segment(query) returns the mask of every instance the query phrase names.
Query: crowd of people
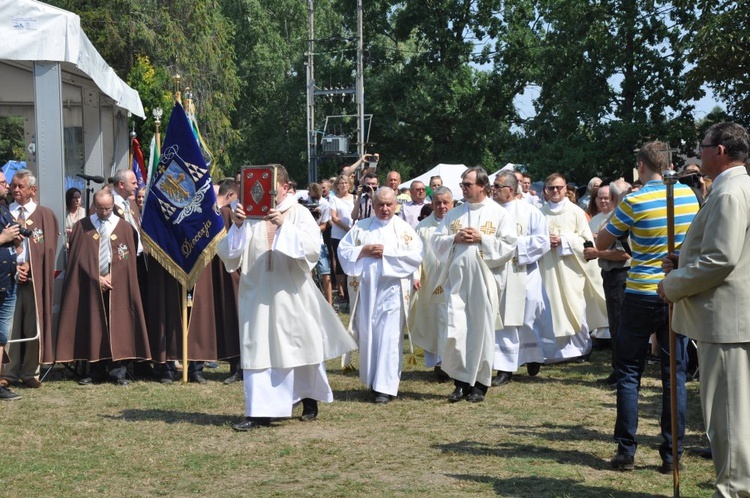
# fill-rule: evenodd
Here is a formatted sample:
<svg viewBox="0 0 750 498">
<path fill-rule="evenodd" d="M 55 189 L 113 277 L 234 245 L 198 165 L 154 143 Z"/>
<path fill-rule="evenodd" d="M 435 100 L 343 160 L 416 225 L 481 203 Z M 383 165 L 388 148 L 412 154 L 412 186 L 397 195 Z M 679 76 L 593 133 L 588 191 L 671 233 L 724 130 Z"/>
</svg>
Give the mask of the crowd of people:
<svg viewBox="0 0 750 498">
<path fill-rule="evenodd" d="M 392 170 L 381 187 L 368 156 L 341 171 L 340 176 L 309 185 L 305 205 L 299 203 L 285 168 L 277 166 L 276 204 L 263 219 L 249 218 L 237 200 L 238 180 L 222 180 L 215 190 L 228 233 L 192 292 L 187 372 L 191 381 L 203 383 L 202 365 L 222 359 L 230 361 L 231 375 L 225 382 L 244 381 L 246 418 L 232 427 L 245 432 L 270 425 L 273 418 L 290 417 L 295 404 L 302 403 L 302 421 L 316 420 L 319 402 L 334 401 L 324 362 L 341 356 L 344 372 L 358 369 L 360 380 L 378 405 L 397 398 L 403 365 L 404 337 L 424 351 L 424 363 L 442 381 L 453 380 L 447 402 L 483 403 L 490 388 L 507 385 L 522 366 L 533 377 L 544 365 L 588 359 L 595 338 L 611 338 L 612 373 L 599 381 L 617 390 L 617 416 L 613 434 L 618 447 L 610 465 L 619 471 L 635 469 L 639 391 L 647 355 L 655 350 L 662 369 L 661 472 L 672 473 L 679 464 L 685 427 L 688 337 L 697 341 L 701 368 L 701 403 L 717 473 L 716 496 L 747 496 L 750 479 L 750 394 L 750 347 L 746 261 L 750 256 L 750 182 L 746 167 L 750 146 L 746 130 L 734 122 L 711 126 L 698 149 L 702 165 L 686 165 L 680 182 L 672 184 L 668 146 L 660 141 L 647 142 L 636 152 L 637 182 L 591 180 L 581 200 L 560 172 L 547 176 L 542 192 L 533 192 L 531 178 L 522 172 L 503 171 L 491 178 L 481 166 L 465 169 L 458 193 L 443 186 L 441 177 L 412 182 L 408 192 L 399 192 L 400 174 Z M 51 330 L 52 291 L 57 222 L 51 211 L 35 203 L 35 177 L 24 169 L 9 184 L 15 202 L 0 208 L 2 218 L 0 284 L 0 349 L 13 337 L 0 381 L 2 399 L 17 399 L 10 386 L 40 387 L 40 363 L 85 361 L 89 365 L 79 384 L 109 380 L 126 386 L 134 376 L 149 375 L 169 384 L 173 379 L 181 345 L 179 285 L 143 248 L 139 232 L 140 205 L 133 172 L 119 171 L 111 186 L 96 193 L 91 214 L 82 209 L 80 191 L 68 192 L 65 225 L 68 257 L 57 332 Z M 672 431 L 671 382 L 676 384 L 677 429 Z M 345 305 L 350 314 L 348 330 L 337 315 L 335 305 Z M 674 304 L 675 351 L 670 348 L 670 305 Z M 8 194 L 8 183 L 0 177 L 0 198 Z M 670 377 L 670 355 L 676 362 L 676 377 Z M 358 365 L 350 353 L 358 349 Z"/>
</svg>

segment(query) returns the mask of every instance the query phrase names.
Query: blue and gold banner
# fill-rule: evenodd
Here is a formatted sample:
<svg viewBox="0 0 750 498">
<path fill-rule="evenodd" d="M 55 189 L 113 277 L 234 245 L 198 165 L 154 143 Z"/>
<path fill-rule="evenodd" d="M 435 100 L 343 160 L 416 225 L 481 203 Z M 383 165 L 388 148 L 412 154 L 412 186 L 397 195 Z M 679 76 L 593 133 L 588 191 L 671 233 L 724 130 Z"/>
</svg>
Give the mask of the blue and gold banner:
<svg viewBox="0 0 750 498">
<path fill-rule="evenodd" d="M 169 121 L 159 162 L 149 181 L 147 200 L 144 206 L 141 224 L 142 239 L 152 257 L 156 258 L 185 288 L 193 287 L 203 269 L 213 258 L 218 243 L 225 234 L 224 224 L 217 204 L 212 182 L 200 148 L 182 106 L 176 103 Z"/>
</svg>

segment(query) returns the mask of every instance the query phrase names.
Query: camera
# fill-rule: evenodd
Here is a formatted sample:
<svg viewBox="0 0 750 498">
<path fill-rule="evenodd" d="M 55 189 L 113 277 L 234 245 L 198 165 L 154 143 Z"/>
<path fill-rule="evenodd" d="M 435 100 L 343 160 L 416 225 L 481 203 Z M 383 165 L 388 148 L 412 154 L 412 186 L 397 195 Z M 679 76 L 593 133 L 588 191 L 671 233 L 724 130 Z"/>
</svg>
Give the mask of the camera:
<svg viewBox="0 0 750 498">
<path fill-rule="evenodd" d="M 32 233 L 32 231 L 22 226 L 18 223 L 14 221 L 14 222 L 9 223 L 8 226 L 18 226 L 19 228 L 19 234 L 27 238 L 31 237 Z"/>
<path fill-rule="evenodd" d="M 301 198 L 297 201 L 307 208 L 313 216 L 316 221 L 320 219 L 322 215 L 320 208 L 320 203 L 318 199 L 305 199 Z"/>
<path fill-rule="evenodd" d="M 678 182 L 693 188 L 700 188 L 701 175 L 698 173 L 692 173 L 678 178 Z"/>
<path fill-rule="evenodd" d="M 357 190 L 358 194 L 369 194 L 371 197 L 374 193 L 374 188 L 368 185 L 358 185 Z"/>
<path fill-rule="evenodd" d="M 365 159 L 367 163 L 367 167 L 371 169 L 375 169 L 377 167 L 378 161 L 378 154 L 369 154 L 365 155 Z"/>
</svg>

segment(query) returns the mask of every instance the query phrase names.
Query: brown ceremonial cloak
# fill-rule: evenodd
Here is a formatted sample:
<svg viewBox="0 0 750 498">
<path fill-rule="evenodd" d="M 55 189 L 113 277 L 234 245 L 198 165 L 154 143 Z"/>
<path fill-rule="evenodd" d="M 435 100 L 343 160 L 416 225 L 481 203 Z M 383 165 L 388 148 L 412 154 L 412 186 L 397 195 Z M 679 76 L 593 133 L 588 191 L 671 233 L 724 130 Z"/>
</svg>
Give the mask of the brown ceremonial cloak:
<svg viewBox="0 0 750 498">
<path fill-rule="evenodd" d="M 240 356 L 237 299 L 239 273 L 228 274 L 217 255 L 211 261 L 203 270 L 192 292 L 192 306 L 189 312 L 188 335 L 188 360 L 193 361 L 213 361 Z M 152 354 L 155 362 L 163 363 L 167 361 L 182 360 L 181 285 L 154 259 L 149 257 L 148 270 L 148 300 L 145 307 Z M 231 222 L 231 209 L 227 212 L 222 208 L 222 215 L 226 224 Z"/>
<path fill-rule="evenodd" d="M 151 358 L 144 314 L 138 287 L 136 264 L 137 232 L 126 220 L 119 220 L 110 237 L 112 258 L 111 271 L 112 290 L 102 294 L 99 283 L 99 234 L 89 216 L 76 224 L 71 235 L 68 267 L 65 277 L 58 330 L 57 361 L 64 362 L 79 360 L 95 361 L 108 360 L 116 361 L 130 359 L 146 360 Z M 109 315 L 105 301 L 108 300 Z"/>
<path fill-rule="evenodd" d="M 33 285 L 35 298 L 35 307 L 37 315 L 37 326 L 40 332 L 40 364 L 50 364 L 55 362 L 55 337 L 52 331 L 52 313 L 54 286 L 55 260 L 59 228 L 57 220 L 51 209 L 38 205 L 26 221 L 26 228 L 32 232 L 28 244 L 30 258 L 31 276 L 31 285 Z"/>
</svg>

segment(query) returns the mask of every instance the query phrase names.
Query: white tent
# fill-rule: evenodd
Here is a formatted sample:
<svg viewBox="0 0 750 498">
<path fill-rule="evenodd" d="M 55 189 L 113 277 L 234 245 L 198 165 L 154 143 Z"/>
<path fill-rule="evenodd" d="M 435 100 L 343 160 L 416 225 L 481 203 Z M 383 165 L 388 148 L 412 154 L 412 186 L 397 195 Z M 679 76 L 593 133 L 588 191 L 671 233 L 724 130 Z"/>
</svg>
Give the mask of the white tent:
<svg viewBox="0 0 750 498">
<path fill-rule="evenodd" d="M 426 172 L 399 185 L 399 189 L 404 188 L 409 188 L 413 181 L 421 181 L 428 187 L 431 176 L 440 176 L 443 181 L 443 185 L 449 188 L 453 195 L 454 199 L 459 199 L 463 198 L 460 186 L 461 180 L 461 175 L 467 166 L 460 164 L 445 164 L 441 163 Z"/>
<path fill-rule="evenodd" d="M 494 181 L 496 177 L 500 172 L 507 171 L 514 171 L 521 165 L 517 165 L 512 163 L 507 163 L 506 165 L 497 171 L 491 174 L 489 174 L 489 179 L 490 183 L 494 182 Z"/>
<path fill-rule="evenodd" d="M 0 46 L 0 60 L 17 61 L 44 61 L 66 63 L 70 64 L 90 78 L 102 92 L 112 99 L 118 106 L 144 119 L 145 113 L 137 91 L 131 88 L 119 78 L 97 51 L 81 28 L 80 17 L 73 13 L 33 0 L 3 0 L 0 4 L 0 38 L 3 42 Z"/>
</svg>

